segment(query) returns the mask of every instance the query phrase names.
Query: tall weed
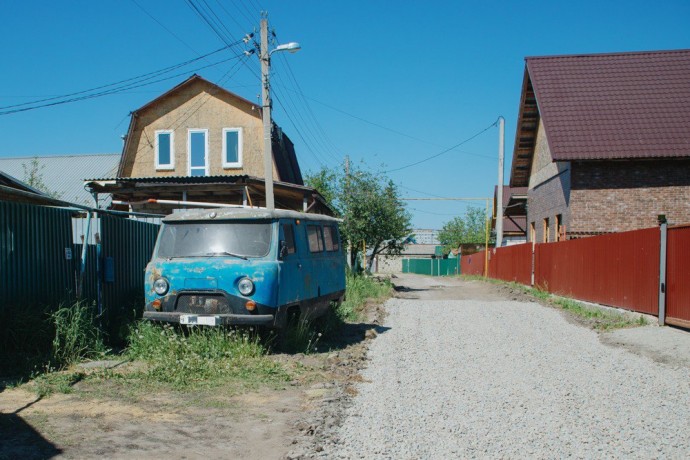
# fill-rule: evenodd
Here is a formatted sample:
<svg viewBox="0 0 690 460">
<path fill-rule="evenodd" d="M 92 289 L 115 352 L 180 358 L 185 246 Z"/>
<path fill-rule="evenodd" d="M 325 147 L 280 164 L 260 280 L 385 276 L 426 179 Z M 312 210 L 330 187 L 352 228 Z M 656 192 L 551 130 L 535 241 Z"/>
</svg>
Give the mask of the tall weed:
<svg viewBox="0 0 690 460">
<path fill-rule="evenodd" d="M 340 318 L 345 321 L 361 321 L 363 309 L 368 300 L 381 300 L 391 295 L 392 289 L 391 283 L 387 281 L 379 281 L 374 278 L 364 275 L 360 275 L 349 272 L 346 275 L 346 299 L 337 307 L 337 313 Z"/>
<path fill-rule="evenodd" d="M 55 332 L 52 343 L 51 356 L 53 365 L 62 368 L 84 359 L 92 359 L 103 355 L 107 350 L 104 344 L 102 335 L 96 323 L 96 318 L 93 312 L 93 306 L 84 301 L 78 301 L 71 305 L 62 305 L 50 316 Z"/>
</svg>

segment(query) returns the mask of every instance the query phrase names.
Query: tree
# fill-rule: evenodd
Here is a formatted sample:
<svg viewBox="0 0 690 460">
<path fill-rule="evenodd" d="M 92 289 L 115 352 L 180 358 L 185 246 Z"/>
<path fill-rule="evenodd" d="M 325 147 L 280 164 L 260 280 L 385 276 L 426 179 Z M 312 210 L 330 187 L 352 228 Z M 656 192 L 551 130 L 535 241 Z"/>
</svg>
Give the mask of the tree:
<svg viewBox="0 0 690 460">
<path fill-rule="evenodd" d="M 307 175 L 306 183 L 317 190 L 326 198 L 343 221 L 340 227 L 343 238 L 349 242 L 351 247 L 350 258 L 353 267 L 362 247 L 362 242 L 366 242 L 367 252 L 371 251 L 367 261 L 367 268 L 371 267 L 375 256 L 385 251 L 398 255 L 404 246 L 403 242 L 410 232 L 410 215 L 405 208 L 395 184 L 385 177 L 354 167 L 349 174 L 341 171 L 324 168 L 314 174 Z"/>
<path fill-rule="evenodd" d="M 486 222 L 487 216 L 485 211 L 476 207 L 468 207 L 464 216 L 459 216 L 444 224 L 438 236 L 439 241 L 443 246 L 444 253 L 448 253 L 452 249 L 456 249 L 462 244 L 484 244 L 486 236 Z"/>
<path fill-rule="evenodd" d="M 22 166 L 24 173 L 23 181 L 28 185 L 45 193 L 52 198 L 60 199 L 62 195 L 61 193 L 51 191 L 43 181 L 43 175 L 42 171 L 46 166 L 39 163 L 38 157 L 34 157 L 28 165 L 22 162 Z"/>
</svg>

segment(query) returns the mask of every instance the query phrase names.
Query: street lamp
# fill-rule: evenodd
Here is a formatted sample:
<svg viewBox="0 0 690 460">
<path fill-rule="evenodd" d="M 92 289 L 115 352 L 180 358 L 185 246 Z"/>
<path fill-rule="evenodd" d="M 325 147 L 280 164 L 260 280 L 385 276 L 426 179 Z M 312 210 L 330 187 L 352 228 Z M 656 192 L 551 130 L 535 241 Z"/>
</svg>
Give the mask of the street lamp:
<svg viewBox="0 0 690 460">
<path fill-rule="evenodd" d="M 265 18 L 261 20 L 261 38 L 260 55 L 262 75 L 262 98 L 263 112 L 262 110 L 264 141 L 264 170 L 265 182 L 266 208 L 270 210 L 275 209 L 274 195 L 273 190 L 273 165 L 272 142 L 271 129 L 272 131 L 271 111 L 270 88 L 269 77 L 270 79 L 270 57 L 274 52 L 283 51 L 294 53 L 301 49 L 299 43 L 293 42 L 279 45 L 272 50 L 268 51 L 268 22 Z"/>
</svg>

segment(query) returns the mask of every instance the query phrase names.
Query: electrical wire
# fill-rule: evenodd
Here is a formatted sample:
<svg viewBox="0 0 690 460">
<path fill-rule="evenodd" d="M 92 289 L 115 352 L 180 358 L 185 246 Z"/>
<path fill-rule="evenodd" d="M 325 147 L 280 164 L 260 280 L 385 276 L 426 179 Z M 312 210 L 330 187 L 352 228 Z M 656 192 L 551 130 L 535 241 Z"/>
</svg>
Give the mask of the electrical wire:
<svg viewBox="0 0 690 460">
<path fill-rule="evenodd" d="M 6 110 L 11 108 L 22 107 L 41 103 L 75 96 L 95 91 L 129 82 L 138 81 L 146 81 L 174 70 L 178 69 L 205 58 L 218 53 L 228 48 L 227 46 L 218 49 L 195 58 L 170 66 L 140 75 L 115 82 L 76 92 L 45 98 L 23 103 L 0 107 L 0 111 Z"/>
<path fill-rule="evenodd" d="M 316 117 L 312 108 L 307 99 L 302 96 L 303 93 L 299 82 L 295 76 L 289 63 L 285 55 L 281 55 L 282 61 L 285 65 L 290 79 L 298 90 L 296 93 L 301 104 L 306 110 L 307 119 L 309 119 L 309 123 L 313 125 L 318 138 L 320 139 L 321 143 L 325 148 L 325 152 L 330 156 L 340 162 L 345 155 L 343 151 L 336 146 L 327 134 L 323 127 Z M 288 91 L 288 96 L 291 94 Z"/>
<path fill-rule="evenodd" d="M 171 35 L 175 38 L 181 43 L 196 54 L 199 54 L 195 49 L 171 30 L 167 27 L 161 22 L 153 15 L 149 12 L 139 3 L 135 0 L 131 0 L 136 6 L 150 18 Z"/>
<path fill-rule="evenodd" d="M 97 93 L 89 94 L 65 100 L 52 102 L 31 107 L 26 107 L 3 111 L 0 111 L 0 116 L 5 115 L 33 110 L 41 108 L 54 106 L 110 95 L 123 92 L 130 89 L 138 88 L 173 79 L 194 72 L 221 64 L 244 56 L 244 52 L 232 57 L 215 62 L 198 68 L 144 83 L 136 82 Z"/>
<path fill-rule="evenodd" d="M 307 149 L 322 167 L 326 166 L 325 164 L 312 149 L 308 141 L 304 137 L 301 132 L 292 119 L 288 114 L 279 97 L 276 97 L 276 100 L 281 107 L 282 107 L 285 112 L 288 119 L 292 125 L 295 131 L 302 141 Z"/>
<path fill-rule="evenodd" d="M 498 124 L 498 118 L 496 121 L 482 130 L 459 143 L 440 152 L 413 163 L 409 164 L 396 168 L 390 169 L 385 171 L 381 171 L 381 173 L 388 173 L 397 171 L 421 164 L 422 163 L 429 161 L 451 151 L 464 144 L 474 139 L 487 131 Z"/>
</svg>

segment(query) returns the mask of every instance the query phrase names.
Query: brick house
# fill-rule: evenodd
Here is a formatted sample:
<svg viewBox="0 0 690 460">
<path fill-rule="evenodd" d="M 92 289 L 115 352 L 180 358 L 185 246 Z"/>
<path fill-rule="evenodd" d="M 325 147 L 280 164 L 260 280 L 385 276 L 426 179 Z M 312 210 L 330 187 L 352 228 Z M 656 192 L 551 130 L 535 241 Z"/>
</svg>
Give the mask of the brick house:
<svg viewBox="0 0 690 460">
<path fill-rule="evenodd" d="M 173 201 L 185 201 L 265 206 L 265 194 L 263 157 L 264 145 L 262 114 L 261 107 L 197 75 L 193 76 L 133 112 L 116 177 L 85 180 L 86 186 L 96 193 L 112 193 L 114 200 L 127 202 L 131 208 L 138 211 L 167 212 L 180 205 L 165 203 L 149 203 L 150 199 Z M 272 134 L 274 194 L 277 207 L 281 208 L 326 213 L 332 213 L 321 196 L 313 189 L 305 187 L 293 144 L 278 126 L 274 124 Z"/>
<path fill-rule="evenodd" d="M 527 218 L 526 213 L 527 191 L 527 187 L 511 187 L 504 184 L 503 191 L 503 245 L 506 246 L 525 243 L 527 240 Z M 494 210 L 497 206 L 497 201 L 498 187 L 495 187 L 493 205 Z M 496 212 L 492 217 L 491 225 L 492 231 L 495 231 L 496 223 Z"/>
<path fill-rule="evenodd" d="M 665 215 L 671 224 L 690 222 L 690 50 L 536 57 L 527 57 L 521 96 L 510 180 L 510 187 L 527 187 L 527 222 L 530 241 L 544 242 L 656 226 L 659 215 Z"/>
</svg>

